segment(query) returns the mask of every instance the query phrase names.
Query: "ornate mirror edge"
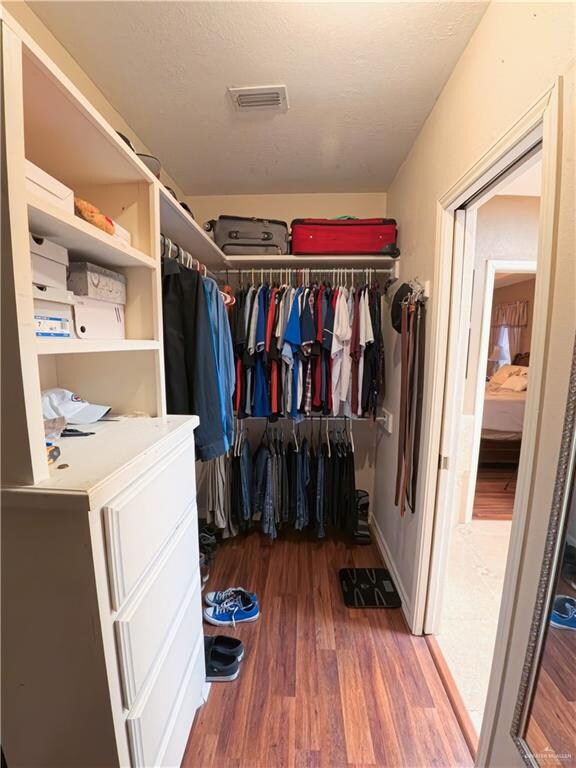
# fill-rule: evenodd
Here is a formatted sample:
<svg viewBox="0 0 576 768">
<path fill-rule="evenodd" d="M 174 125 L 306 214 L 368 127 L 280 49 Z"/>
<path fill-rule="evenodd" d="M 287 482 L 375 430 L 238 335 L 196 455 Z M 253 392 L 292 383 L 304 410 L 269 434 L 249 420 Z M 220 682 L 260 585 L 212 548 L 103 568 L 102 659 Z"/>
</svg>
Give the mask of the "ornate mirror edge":
<svg viewBox="0 0 576 768">
<path fill-rule="evenodd" d="M 562 437 L 549 523 L 537 594 L 518 694 L 511 726 L 510 734 L 526 765 L 533 767 L 538 765 L 529 749 L 523 733 L 528 713 L 526 709 L 532 695 L 537 671 L 535 664 L 539 658 L 544 628 L 543 623 L 548 613 L 550 592 L 552 587 L 551 580 L 555 573 L 556 553 L 559 547 L 558 537 L 561 532 L 567 510 L 567 481 L 574 469 L 576 410 L 576 338 L 575 338 Z"/>
</svg>

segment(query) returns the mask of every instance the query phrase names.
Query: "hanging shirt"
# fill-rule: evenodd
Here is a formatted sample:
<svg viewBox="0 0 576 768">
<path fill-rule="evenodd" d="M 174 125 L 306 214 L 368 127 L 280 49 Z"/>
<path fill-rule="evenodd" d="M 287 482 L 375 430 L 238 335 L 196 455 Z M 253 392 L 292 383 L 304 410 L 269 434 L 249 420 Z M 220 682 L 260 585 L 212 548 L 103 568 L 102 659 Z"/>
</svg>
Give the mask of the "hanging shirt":
<svg viewBox="0 0 576 768">
<path fill-rule="evenodd" d="M 291 354 L 292 362 L 291 393 L 289 412 L 288 414 L 293 418 L 298 418 L 298 387 L 300 372 L 300 363 L 298 353 L 301 342 L 300 321 L 300 297 L 302 293 L 302 288 L 300 287 L 296 290 L 292 303 L 284 337 L 283 358 L 288 347 Z"/>
<path fill-rule="evenodd" d="M 363 411 L 362 406 L 363 379 L 364 373 L 364 359 L 366 347 L 374 342 L 374 337 L 369 307 L 368 292 L 368 287 L 365 287 L 362 291 L 359 308 L 360 312 L 360 319 L 359 342 L 361 350 L 358 373 L 358 384 L 357 405 L 356 414 L 362 416 Z"/>
<path fill-rule="evenodd" d="M 332 412 L 335 417 L 339 414 L 342 401 L 346 401 L 347 396 L 351 362 L 349 352 L 351 333 L 348 310 L 348 291 L 344 288 L 340 288 L 337 295 L 334 321 L 331 352 L 332 362 L 331 384 L 332 388 Z"/>
</svg>

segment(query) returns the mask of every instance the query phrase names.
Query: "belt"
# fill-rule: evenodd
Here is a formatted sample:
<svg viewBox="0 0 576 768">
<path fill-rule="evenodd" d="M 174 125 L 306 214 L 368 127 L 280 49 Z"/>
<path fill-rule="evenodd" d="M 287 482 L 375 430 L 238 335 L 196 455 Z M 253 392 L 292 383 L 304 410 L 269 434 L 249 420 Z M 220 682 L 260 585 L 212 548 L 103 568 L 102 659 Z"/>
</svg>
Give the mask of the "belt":
<svg viewBox="0 0 576 768">
<path fill-rule="evenodd" d="M 395 498 L 395 505 L 399 506 L 401 517 L 405 512 L 407 505 L 413 513 L 416 494 L 418 463 L 418 456 L 420 445 L 420 425 L 422 409 L 425 329 L 424 321 L 425 311 L 423 304 L 419 300 L 403 302 L 401 313 L 401 386 L 397 468 Z"/>
</svg>

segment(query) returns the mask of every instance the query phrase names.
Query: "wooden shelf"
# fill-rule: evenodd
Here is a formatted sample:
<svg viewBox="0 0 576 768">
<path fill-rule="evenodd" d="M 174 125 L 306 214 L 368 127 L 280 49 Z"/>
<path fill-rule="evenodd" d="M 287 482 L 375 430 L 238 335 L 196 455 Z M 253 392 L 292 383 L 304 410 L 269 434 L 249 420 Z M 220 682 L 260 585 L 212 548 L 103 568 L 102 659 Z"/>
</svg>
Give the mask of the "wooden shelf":
<svg viewBox="0 0 576 768">
<path fill-rule="evenodd" d="M 98 340 L 53 338 L 37 338 L 36 343 L 37 355 L 43 355 L 112 352 L 122 352 L 156 350 L 160 349 L 160 342 L 153 340 L 136 340 L 132 339 L 112 340 Z"/>
<path fill-rule="evenodd" d="M 246 255 L 225 255 L 230 268 L 238 267 L 271 268 L 323 268 L 363 268 L 368 267 L 394 270 L 398 260 L 387 256 L 373 255 L 316 255 L 312 254 L 308 255 L 293 254 L 275 255 L 250 254 Z"/>
<path fill-rule="evenodd" d="M 201 226 L 191 217 L 163 186 L 159 183 L 160 199 L 160 232 L 187 251 L 195 258 L 210 269 L 221 269 L 227 267 L 227 260 L 223 253 Z"/>
<path fill-rule="evenodd" d="M 127 267 L 142 266 L 153 268 L 155 264 L 153 259 L 119 239 L 106 233 L 75 215 L 51 205 L 40 197 L 29 195 L 27 200 L 29 228 L 33 234 L 46 237 L 68 249 L 71 260 L 78 259 L 85 259 L 105 267 Z"/>
</svg>

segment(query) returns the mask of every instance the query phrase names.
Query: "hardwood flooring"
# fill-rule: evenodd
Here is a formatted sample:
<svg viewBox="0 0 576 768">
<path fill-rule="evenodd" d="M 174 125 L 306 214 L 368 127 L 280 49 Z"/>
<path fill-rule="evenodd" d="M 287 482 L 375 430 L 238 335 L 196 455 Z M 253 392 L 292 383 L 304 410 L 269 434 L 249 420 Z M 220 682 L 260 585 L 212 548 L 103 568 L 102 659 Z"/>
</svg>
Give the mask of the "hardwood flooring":
<svg viewBox="0 0 576 768">
<path fill-rule="evenodd" d="M 513 467 L 487 467 L 479 466 L 476 485 L 473 512 L 473 519 L 492 520 L 511 520 L 512 517 L 516 487 L 516 476 L 517 470 Z"/>
<path fill-rule="evenodd" d="M 208 590 L 239 584 L 258 592 L 262 611 L 260 620 L 229 631 L 244 641 L 246 652 L 239 678 L 231 683 L 213 684 L 209 699 L 196 716 L 183 762 L 183 768 L 314 768 L 386 766 L 414 768 L 472 766 L 472 760 L 424 638 L 410 635 L 400 610 L 347 609 L 342 601 L 337 571 L 343 567 L 381 566 L 381 559 L 375 547 L 350 547 L 341 542 L 283 539 L 270 543 L 257 533 L 227 541 L 219 550 Z M 219 629 L 205 625 L 207 633 L 217 634 Z"/>
<path fill-rule="evenodd" d="M 526 740 L 532 752 L 538 754 L 545 753 L 546 766 L 576 766 L 576 734 L 574 726 L 576 722 L 576 632 L 569 630 L 549 627 L 546 636 L 540 670 L 533 701 L 531 714 L 528 724 Z M 557 593 L 567 595 L 576 596 L 576 591 L 561 579 Z"/>
</svg>

